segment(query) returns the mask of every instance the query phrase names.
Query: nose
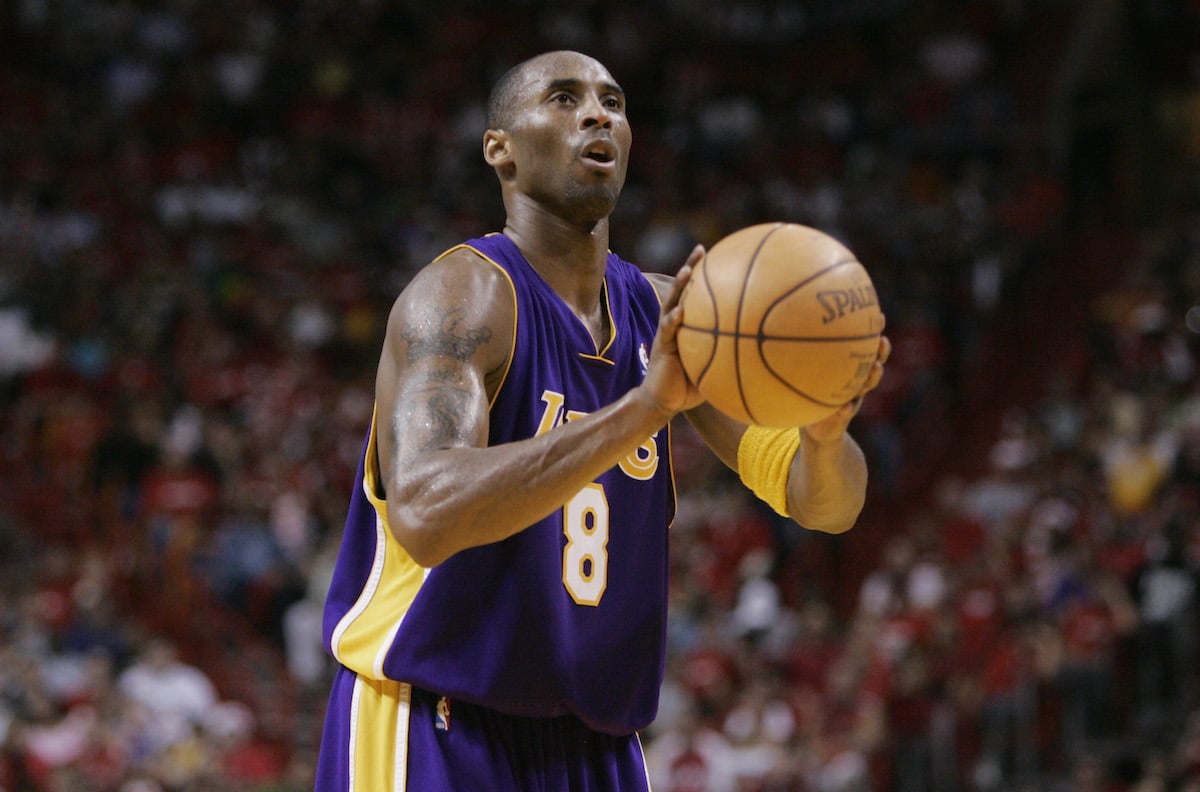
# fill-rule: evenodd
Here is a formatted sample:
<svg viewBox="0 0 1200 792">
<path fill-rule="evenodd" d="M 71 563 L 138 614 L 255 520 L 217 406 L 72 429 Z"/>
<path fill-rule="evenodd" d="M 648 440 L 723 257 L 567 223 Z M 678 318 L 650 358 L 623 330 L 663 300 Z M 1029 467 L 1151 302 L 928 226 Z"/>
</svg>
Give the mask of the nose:
<svg viewBox="0 0 1200 792">
<path fill-rule="evenodd" d="M 581 109 L 580 123 L 583 129 L 590 129 L 597 126 L 607 129 L 611 129 L 613 122 L 613 117 L 609 108 L 605 106 L 599 97 L 592 95 L 584 104 Z"/>
</svg>

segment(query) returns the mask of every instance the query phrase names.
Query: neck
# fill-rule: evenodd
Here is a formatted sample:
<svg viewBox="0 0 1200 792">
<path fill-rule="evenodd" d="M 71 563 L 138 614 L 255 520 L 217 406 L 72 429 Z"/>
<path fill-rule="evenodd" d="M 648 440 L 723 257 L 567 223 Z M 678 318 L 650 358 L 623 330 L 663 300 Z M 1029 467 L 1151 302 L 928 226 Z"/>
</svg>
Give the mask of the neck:
<svg viewBox="0 0 1200 792">
<path fill-rule="evenodd" d="M 609 224 L 607 217 L 601 218 L 589 226 L 572 223 L 536 205 L 524 205 L 510 208 L 503 233 L 514 242 L 531 265 L 553 289 L 580 313 L 591 312 L 598 304 L 608 254 Z"/>
<path fill-rule="evenodd" d="M 602 294 L 608 250 L 608 217 L 599 219 L 590 228 L 571 223 L 539 206 L 530 206 L 521 211 L 509 211 L 504 232 L 515 244 L 530 264 L 588 329 L 598 350 L 603 347 L 611 331 L 608 326 L 607 313 L 602 303 Z"/>
</svg>

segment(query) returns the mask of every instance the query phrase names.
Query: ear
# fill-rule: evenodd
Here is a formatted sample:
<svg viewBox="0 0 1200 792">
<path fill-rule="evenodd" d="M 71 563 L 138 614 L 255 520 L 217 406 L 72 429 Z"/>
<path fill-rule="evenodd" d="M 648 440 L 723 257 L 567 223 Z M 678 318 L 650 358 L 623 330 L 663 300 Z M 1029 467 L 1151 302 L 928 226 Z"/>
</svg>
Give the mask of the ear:
<svg viewBox="0 0 1200 792">
<path fill-rule="evenodd" d="M 486 162 L 494 168 L 501 168 L 511 163 L 511 137 L 506 131 L 490 129 L 485 132 L 483 139 L 483 153 Z"/>
</svg>

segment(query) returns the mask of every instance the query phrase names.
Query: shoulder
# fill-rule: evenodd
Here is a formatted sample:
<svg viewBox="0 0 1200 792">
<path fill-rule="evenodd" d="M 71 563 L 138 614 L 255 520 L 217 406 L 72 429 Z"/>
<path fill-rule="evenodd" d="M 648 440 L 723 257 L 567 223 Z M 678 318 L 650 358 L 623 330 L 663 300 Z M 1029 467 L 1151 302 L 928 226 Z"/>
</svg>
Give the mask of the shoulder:
<svg viewBox="0 0 1200 792">
<path fill-rule="evenodd" d="M 509 313 L 513 308 L 513 286 L 509 275 L 498 265 L 471 247 L 461 245 L 451 249 L 420 269 L 398 296 L 391 315 L 434 315 L 451 311 L 486 316 Z"/>
<path fill-rule="evenodd" d="M 671 290 L 675 280 L 674 276 L 653 272 L 644 272 L 643 276 L 654 289 L 659 299 L 660 303 L 666 299 Z"/>
<path fill-rule="evenodd" d="M 648 284 L 652 289 L 659 303 L 663 302 L 669 294 L 675 280 L 673 276 L 657 272 L 646 271 L 629 261 L 610 251 L 610 273 L 614 264 L 618 272 L 622 274 L 623 279 L 635 289 L 642 289 Z"/>
<path fill-rule="evenodd" d="M 420 269 L 405 291 L 410 291 L 414 286 L 418 291 L 434 288 L 458 291 L 464 288 L 484 288 L 490 290 L 511 291 L 511 278 L 501 266 L 478 250 L 466 244 L 461 244 L 450 249 Z"/>
<path fill-rule="evenodd" d="M 468 246 L 457 246 L 423 267 L 404 288 L 394 302 L 388 321 L 386 345 L 398 352 L 412 348 L 426 349 L 431 344 L 464 352 L 469 348 L 483 354 L 478 359 L 486 370 L 502 367 L 510 352 L 516 317 L 515 294 L 511 279 L 503 269 Z"/>
</svg>

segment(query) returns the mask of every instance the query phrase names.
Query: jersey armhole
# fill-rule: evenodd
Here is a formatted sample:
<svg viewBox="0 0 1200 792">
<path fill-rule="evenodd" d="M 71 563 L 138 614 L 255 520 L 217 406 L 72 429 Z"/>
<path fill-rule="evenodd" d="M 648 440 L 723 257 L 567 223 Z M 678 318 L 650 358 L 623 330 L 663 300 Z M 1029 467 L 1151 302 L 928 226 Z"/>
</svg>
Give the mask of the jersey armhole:
<svg viewBox="0 0 1200 792">
<path fill-rule="evenodd" d="M 652 274 L 643 271 L 639 271 L 641 276 L 650 286 L 656 298 L 660 311 L 664 298 L 664 293 L 660 291 L 659 278 L 671 277 L 656 273 Z M 662 288 L 669 291 L 670 283 L 662 282 Z"/>
<path fill-rule="evenodd" d="M 435 261 L 443 258 L 458 250 L 467 250 L 473 253 L 500 273 L 507 284 L 513 312 L 513 320 L 508 352 L 503 370 L 500 374 L 494 393 L 489 397 L 489 410 L 494 407 L 511 371 L 515 357 L 516 341 L 520 316 L 515 284 L 509 272 L 497 261 L 477 248 L 465 243 L 451 248 L 440 255 Z"/>
</svg>

